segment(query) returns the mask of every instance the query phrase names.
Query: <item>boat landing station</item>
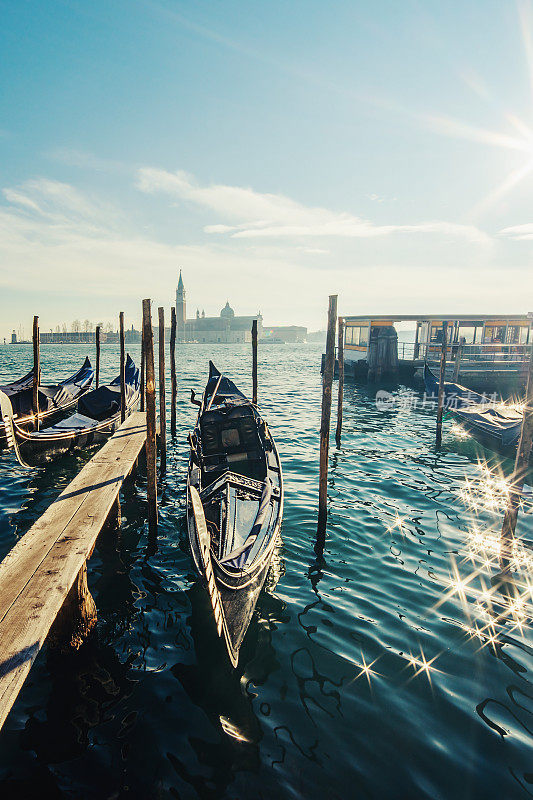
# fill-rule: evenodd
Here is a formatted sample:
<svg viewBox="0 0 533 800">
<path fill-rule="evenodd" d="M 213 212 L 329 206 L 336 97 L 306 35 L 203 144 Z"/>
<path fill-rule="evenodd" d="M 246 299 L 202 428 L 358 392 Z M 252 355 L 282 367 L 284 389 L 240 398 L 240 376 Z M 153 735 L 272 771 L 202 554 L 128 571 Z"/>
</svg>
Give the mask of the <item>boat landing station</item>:
<svg viewBox="0 0 533 800">
<path fill-rule="evenodd" d="M 512 391 L 522 386 L 527 370 L 530 348 L 533 341 L 533 312 L 525 314 L 461 315 L 384 315 L 346 316 L 342 318 L 344 323 L 344 368 L 346 377 L 367 379 L 371 381 L 396 378 L 421 380 L 425 361 L 434 368 L 440 361 L 444 330 L 447 334 L 446 378 L 455 380 L 484 391 L 502 390 Z M 414 337 L 412 341 L 399 341 L 396 323 L 415 323 Z"/>
</svg>

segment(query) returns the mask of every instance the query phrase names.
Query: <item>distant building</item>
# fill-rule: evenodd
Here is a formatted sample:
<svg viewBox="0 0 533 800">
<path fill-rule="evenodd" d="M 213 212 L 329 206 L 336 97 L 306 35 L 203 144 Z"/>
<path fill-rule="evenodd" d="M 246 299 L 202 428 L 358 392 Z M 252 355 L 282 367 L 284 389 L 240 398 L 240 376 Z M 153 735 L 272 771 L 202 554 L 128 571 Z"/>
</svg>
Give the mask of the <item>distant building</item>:
<svg viewBox="0 0 533 800">
<path fill-rule="evenodd" d="M 187 320 L 186 309 L 186 294 L 181 271 L 176 292 L 176 306 L 177 340 L 183 342 L 216 343 L 235 343 L 251 341 L 251 331 L 253 319 L 258 321 L 258 337 L 262 338 L 263 333 L 262 324 L 262 317 L 260 313 L 250 316 L 236 316 L 228 301 L 217 317 L 207 317 L 197 309 L 195 317 Z"/>
<path fill-rule="evenodd" d="M 15 330 L 14 329 L 11 335 L 11 344 L 16 344 L 17 342 L 17 335 Z"/>
<path fill-rule="evenodd" d="M 263 339 L 268 341 L 269 338 L 283 341 L 289 343 L 301 343 L 306 341 L 307 333 L 307 328 L 300 326 L 275 326 L 267 327 L 263 326 Z"/>
</svg>

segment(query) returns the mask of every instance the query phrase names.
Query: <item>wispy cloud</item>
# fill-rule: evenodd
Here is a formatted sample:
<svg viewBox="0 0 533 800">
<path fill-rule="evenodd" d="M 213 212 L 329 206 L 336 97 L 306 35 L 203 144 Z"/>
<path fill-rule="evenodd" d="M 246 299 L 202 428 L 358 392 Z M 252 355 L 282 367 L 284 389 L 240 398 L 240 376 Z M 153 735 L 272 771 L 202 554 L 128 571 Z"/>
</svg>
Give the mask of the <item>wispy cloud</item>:
<svg viewBox="0 0 533 800">
<path fill-rule="evenodd" d="M 30 179 L 17 187 L 3 188 L 3 195 L 9 203 L 23 210 L 38 214 L 42 218 L 58 225 L 66 223 L 70 224 L 75 220 L 88 226 L 104 221 L 108 224 L 119 215 L 117 209 L 110 204 L 92 199 L 69 184 L 44 178 Z"/>
<path fill-rule="evenodd" d="M 90 152 L 71 148 L 60 147 L 49 151 L 46 155 L 52 160 L 62 163 L 68 166 L 99 172 L 121 172 L 125 173 L 130 171 L 129 165 L 117 160 L 99 157 Z"/>
<path fill-rule="evenodd" d="M 533 240 L 533 223 L 532 223 L 515 226 L 506 227 L 499 232 L 501 236 L 517 240 Z"/>
<path fill-rule="evenodd" d="M 207 234 L 228 234 L 233 238 L 239 239 L 289 237 L 319 237 L 368 238 L 388 236 L 392 234 L 438 234 L 448 237 L 462 238 L 481 244 L 489 244 L 490 237 L 475 226 L 445 221 L 427 221 L 410 224 L 396 224 L 378 225 L 370 221 L 346 212 L 336 212 L 326 208 L 306 206 L 283 195 L 258 192 L 250 188 L 218 184 L 202 187 L 189 175 L 182 171 L 172 173 L 161 169 L 143 168 L 138 173 L 138 188 L 145 193 L 164 193 L 209 209 L 226 220 L 236 220 L 234 224 L 219 223 L 206 225 L 204 229 Z"/>
</svg>

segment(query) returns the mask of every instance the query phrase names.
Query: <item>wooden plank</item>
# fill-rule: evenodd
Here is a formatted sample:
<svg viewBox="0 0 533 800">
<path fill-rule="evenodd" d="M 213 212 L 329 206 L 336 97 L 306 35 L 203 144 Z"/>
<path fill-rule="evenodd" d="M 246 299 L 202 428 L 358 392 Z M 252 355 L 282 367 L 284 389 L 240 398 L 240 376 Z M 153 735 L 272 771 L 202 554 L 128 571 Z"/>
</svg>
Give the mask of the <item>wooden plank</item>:
<svg viewBox="0 0 533 800">
<path fill-rule="evenodd" d="M 122 482 L 132 468 L 144 444 L 146 433 L 145 415 L 139 411 L 128 418 L 115 434 L 83 469 L 0 564 L 0 728 L 3 723 L 58 613 L 91 552 L 109 513 L 116 501 Z"/>
</svg>

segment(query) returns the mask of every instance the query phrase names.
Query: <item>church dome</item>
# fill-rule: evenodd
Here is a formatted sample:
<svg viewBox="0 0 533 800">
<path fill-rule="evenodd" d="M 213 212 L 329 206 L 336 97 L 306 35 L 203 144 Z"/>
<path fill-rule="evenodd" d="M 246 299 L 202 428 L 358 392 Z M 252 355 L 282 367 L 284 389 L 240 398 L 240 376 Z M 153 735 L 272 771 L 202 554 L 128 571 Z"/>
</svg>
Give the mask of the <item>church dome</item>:
<svg viewBox="0 0 533 800">
<path fill-rule="evenodd" d="M 228 301 L 227 300 L 225 307 L 221 310 L 220 315 L 223 318 L 232 319 L 235 315 L 233 310 L 230 306 Z"/>
</svg>

